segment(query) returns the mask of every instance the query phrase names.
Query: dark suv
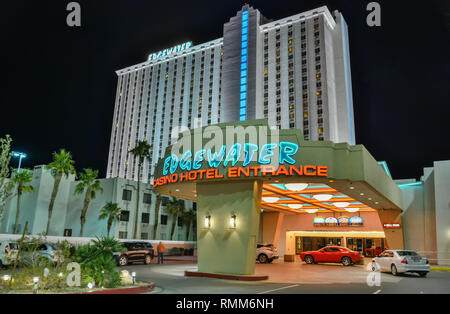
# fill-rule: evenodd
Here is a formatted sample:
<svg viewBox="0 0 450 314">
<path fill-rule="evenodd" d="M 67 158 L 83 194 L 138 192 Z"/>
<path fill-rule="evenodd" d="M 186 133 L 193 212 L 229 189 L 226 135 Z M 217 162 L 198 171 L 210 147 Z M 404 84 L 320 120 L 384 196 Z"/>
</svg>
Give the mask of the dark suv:
<svg viewBox="0 0 450 314">
<path fill-rule="evenodd" d="M 114 256 L 118 265 L 121 266 L 125 266 L 132 263 L 138 262 L 142 262 L 148 265 L 154 257 L 154 250 L 150 242 L 123 242 L 126 251 L 118 253 L 114 253 Z"/>
</svg>

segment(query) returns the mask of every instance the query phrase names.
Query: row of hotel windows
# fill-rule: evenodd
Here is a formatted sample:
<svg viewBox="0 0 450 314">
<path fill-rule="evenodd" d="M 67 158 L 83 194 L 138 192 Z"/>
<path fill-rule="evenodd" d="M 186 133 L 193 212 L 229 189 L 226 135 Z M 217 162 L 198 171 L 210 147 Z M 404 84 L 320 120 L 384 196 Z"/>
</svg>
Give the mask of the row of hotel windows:
<svg viewBox="0 0 450 314">
<path fill-rule="evenodd" d="M 124 189 L 123 188 L 122 196 L 122 200 L 125 201 L 131 201 L 132 199 L 132 190 Z M 151 204 L 152 198 L 152 194 L 150 193 L 145 193 L 144 191 L 143 196 L 143 200 L 141 201 L 145 204 Z M 164 196 L 162 197 L 161 198 L 161 206 L 166 206 L 169 200 L 169 198 Z M 195 212 L 196 208 L 196 202 L 193 202 L 193 209 Z"/>
<path fill-rule="evenodd" d="M 302 72 L 303 104 L 303 127 L 305 139 L 309 139 L 309 127 L 308 88 L 306 40 L 306 23 L 301 21 L 301 56 Z M 323 111 L 321 98 L 322 92 L 320 56 L 320 45 L 319 18 L 314 18 L 314 36 L 316 71 L 316 83 L 317 93 L 316 91 L 319 118 L 318 120 L 319 126 L 318 130 L 319 136 L 319 140 L 323 140 L 323 119 L 322 115 Z M 289 88 L 289 128 L 295 128 L 295 92 L 294 61 L 294 54 L 292 25 L 288 25 L 288 66 L 289 70 L 288 74 Z M 281 84 L 280 80 L 281 76 L 280 55 L 280 29 L 276 29 L 276 91 L 276 122 L 279 127 L 281 123 Z M 264 32 L 264 117 L 268 117 L 268 32 Z"/>
<path fill-rule="evenodd" d="M 124 231 L 119 231 L 119 239 L 128 239 L 128 232 Z M 149 234 L 146 232 L 142 232 L 141 235 L 140 239 L 143 240 L 148 240 L 149 238 Z M 166 238 L 167 234 L 166 232 L 162 232 L 159 237 L 158 240 L 169 240 L 167 239 Z M 184 238 L 184 235 L 181 233 L 179 233 L 178 236 L 178 241 L 186 240 Z M 195 232 L 195 228 L 194 231 L 194 240 L 196 237 Z"/>
<path fill-rule="evenodd" d="M 214 48 L 211 49 L 209 94 L 208 115 L 207 123 L 211 125 L 212 95 L 214 72 Z M 199 99 L 198 118 L 201 119 L 202 108 L 204 72 L 205 51 L 202 51 L 201 64 L 199 94 Z M 195 64 L 195 57 L 192 61 L 189 109 L 188 121 L 187 122 L 189 126 L 192 122 L 191 116 L 192 110 L 192 105 Z M 118 121 L 120 116 L 120 106 L 117 106 L 116 121 L 115 125 L 116 129 L 114 136 L 111 161 L 110 166 L 110 175 L 113 176 L 112 169 L 113 169 L 117 135 L 117 130 L 119 125 Z M 169 75 L 166 71 L 164 81 L 163 112 L 162 117 L 160 142 L 162 139 L 164 130 L 165 114 L 165 101 L 167 97 L 167 90 Z M 173 80 L 171 113 L 170 114 L 170 124 L 169 128 L 172 128 L 173 122 L 173 117 L 177 70 L 178 66 L 175 62 L 174 69 L 175 71 Z M 147 102 L 147 109 L 144 130 L 148 132 L 149 109 L 151 88 L 152 84 L 152 68 L 149 71 L 149 87 Z M 142 100 L 144 84 L 140 84 L 141 89 L 140 94 L 140 101 L 138 109 L 138 117 L 136 126 L 135 143 L 139 137 Z M 183 103 L 184 95 L 185 76 L 186 68 L 186 57 L 183 57 L 182 82 L 180 97 L 180 103 Z M 220 56 L 219 81 L 218 104 L 218 113 L 217 117 L 220 117 L 221 89 L 222 50 Z M 156 98 L 153 107 L 153 119 L 155 120 L 159 94 L 159 86 L 160 80 L 158 78 L 156 87 Z M 134 112 L 132 111 L 128 131 L 128 152 L 131 148 L 131 135 Z M 125 129 L 125 119 L 123 119 L 120 145 L 118 147 L 120 150 L 123 146 L 124 135 Z M 134 80 L 133 98 L 131 104 L 135 103 L 136 95 L 137 79 Z M 127 100 L 130 84 L 131 75 L 128 75 L 127 81 L 126 94 L 125 96 Z M 153 126 L 150 130 L 151 134 L 152 144 L 154 142 L 155 124 L 153 120 Z M 119 99 L 119 105 L 122 95 L 123 85 L 123 80 L 121 80 Z M 179 125 L 181 125 L 183 115 L 182 108 L 180 108 Z M 158 66 L 157 78 L 161 77 L 161 63 Z M 128 160 L 125 161 L 125 173 L 128 173 Z M 123 111 L 124 118 L 127 108 L 127 104 L 125 101 Z M 142 82 L 145 82 L 145 70 L 142 75 Z M 159 156 L 163 149 L 162 145 L 159 145 Z M 121 165 L 121 153 L 118 159 L 118 165 Z M 133 162 L 133 173 L 135 168 Z M 134 105 L 132 109 L 137 109 Z M 152 151 L 150 158 L 152 160 Z M 149 172 L 149 180 L 151 175 Z"/>
<path fill-rule="evenodd" d="M 129 221 L 130 213 L 130 211 L 126 210 L 122 210 L 124 211 L 121 211 L 120 221 L 127 222 Z M 148 224 L 149 222 L 150 214 L 148 213 L 142 213 L 141 216 L 141 223 L 145 223 Z M 168 221 L 168 215 L 166 215 L 162 214 L 161 216 L 160 214 L 160 224 L 163 225 L 167 225 Z M 180 227 L 184 226 L 183 225 L 183 219 L 182 217 L 178 217 L 177 224 Z"/>
</svg>

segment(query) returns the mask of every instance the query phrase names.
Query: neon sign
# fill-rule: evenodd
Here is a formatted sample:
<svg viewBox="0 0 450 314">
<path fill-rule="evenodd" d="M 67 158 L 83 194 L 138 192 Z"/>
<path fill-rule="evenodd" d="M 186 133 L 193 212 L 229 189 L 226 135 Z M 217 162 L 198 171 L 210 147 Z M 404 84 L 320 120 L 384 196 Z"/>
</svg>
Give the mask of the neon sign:
<svg viewBox="0 0 450 314">
<path fill-rule="evenodd" d="M 148 61 L 152 61 L 158 59 L 162 57 L 171 55 L 172 54 L 186 50 L 187 50 L 192 46 L 192 42 L 188 42 L 169 48 L 165 49 L 155 53 L 151 53 L 148 58 Z"/>
<path fill-rule="evenodd" d="M 227 150 L 227 146 L 223 145 L 220 150 L 213 153 L 210 149 L 201 149 L 193 153 L 190 149 L 180 157 L 174 153 L 164 159 L 163 170 L 163 176 L 154 180 L 153 186 L 155 187 L 171 183 L 201 180 L 216 179 L 223 179 L 225 175 L 229 178 L 267 176 L 291 176 L 295 175 L 304 176 L 328 176 L 328 166 L 304 165 L 297 165 L 294 156 L 298 151 L 298 144 L 290 142 L 282 142 L 278 143 L 269 143 L 265 144 L 261 147 L 252 143 L 244 143 L 246 144 L 235 143 Z M 248 166 L 253 161 L 260 165 L 254 166 Z M 242 161 L 242 166 L 235 167 L 238 161 Z M 220 167 L 225 168 L 225 172 L 220 171 Z M 274 154 L 277 149 L 279 154 Z M 278 164 L 277 168 L 272 164 Z"/>
</svg>

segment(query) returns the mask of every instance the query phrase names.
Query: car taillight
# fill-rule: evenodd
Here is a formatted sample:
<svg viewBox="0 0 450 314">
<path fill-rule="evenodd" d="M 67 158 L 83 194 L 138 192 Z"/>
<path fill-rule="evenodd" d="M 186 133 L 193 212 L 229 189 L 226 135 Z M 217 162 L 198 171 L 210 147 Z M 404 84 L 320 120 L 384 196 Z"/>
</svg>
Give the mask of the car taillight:
<svg viewBox="0 0 450 314">
<path fill-rule="evenodd" d="M 405 259 L 404 258 L 401 262 L 401 263 L 406 264 L 408 264 L 408 261 Z"/>
<path fill-rule="evenodd" d="M 5 248 L 5 253 L 8 254 L 9 254 L 9 245 L 6 245 Z"/>
</svg>

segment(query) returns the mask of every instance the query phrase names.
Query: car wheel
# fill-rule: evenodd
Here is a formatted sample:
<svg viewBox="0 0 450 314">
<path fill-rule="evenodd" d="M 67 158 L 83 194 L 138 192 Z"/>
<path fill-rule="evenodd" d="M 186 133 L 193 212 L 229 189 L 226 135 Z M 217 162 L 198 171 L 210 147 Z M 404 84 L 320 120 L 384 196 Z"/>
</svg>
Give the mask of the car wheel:
<svg viewBox="0 0 450 314">
<path fill-rule="evenodd" d="M 262 264 L 266 263 L 268 262 L 268 258 L 267 255 L 263 254 L 260 254 L 258 257 L 258 261 Z"/>
<path fill-rule="evenodd" d="M 397 276 L 398 274 L 397 268 L 393 263 L 391 266 L 391 271 L 392 275 Z"/>
<path fill-rule="evenodd" d="M 152 259 L 150 255 L 146 255 L 144 259 L 144 263 L 147 265 L 148 265 L 150 264 Z"/>
<path fill-rule="evenodd" d="M 426 272 L 419 272 L 419 276 L 422 277 L 426 277 L 428 273 Z"/>
<path fill-rule="evenodd" d="M 126 266 L 128 264 L 128 260 L 127 256 L 123 255 L 121 257 L 120 255 L 118 262 L 120 266 Z"/>
<path fill-rule="evenodd" d="M 307 255 L 304 260 L 306 264 L 312 264 L 314 263 L 314 259 L 311 255 Z"/>
<path fill-rule="evenodd" d="M 351 258 L 347 257 L 348 256 L 344 256 L 341 260 L 342 264 L 345 266 L 349 266 L 353 263 L 352 262 Z"/>
</svg>

